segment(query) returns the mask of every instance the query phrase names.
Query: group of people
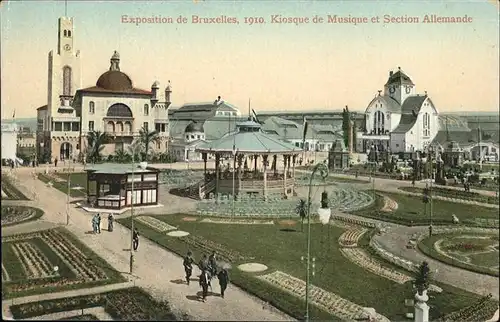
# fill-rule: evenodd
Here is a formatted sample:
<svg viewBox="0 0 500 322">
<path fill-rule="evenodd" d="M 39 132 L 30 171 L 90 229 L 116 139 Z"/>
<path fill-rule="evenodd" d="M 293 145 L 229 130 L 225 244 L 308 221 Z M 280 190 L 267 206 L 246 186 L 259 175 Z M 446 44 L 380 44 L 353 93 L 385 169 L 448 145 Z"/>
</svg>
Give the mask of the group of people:
<svg viewBox="0 0 500 322">
<path fill-rule="evenodd" d="M 224 299 L 225 291 L 229 283 L 229 275 L 228 271 L 226 267 L 219 267 L 216 257 L 216 252 L 213 252 L 208 258 L 205 253 L 199 262 L 198 266 L 201 272 L 199 279 L 199 283 L 202 289 L 202 301 L 205 302 L 208 294 L 208 288 L 212 289 L 211 282 L 212 278 L 216 277 L 218 279 L 220 287 L 220 296 Z M 193 256 L 191 251 L 188 251 L 187 255 L 184 259 L 183 264 L 185 270 L 186 276 L 186 282 L 188 286 L 190 283 L 190 279 L 192 275 L 193 266 L 194 262 Z"/>
<path fill-rule="evenodd" d="M 94 234 L 99 233 L 100 235 L 101 231 L 101 216 L 99 212 L 92 217 L 92 230 Z M 113 225 L 114 219 L 112 214 L 109 214 L 108 217 L 108 231 L 111 232 L 113 231 Z"/>
</svg>

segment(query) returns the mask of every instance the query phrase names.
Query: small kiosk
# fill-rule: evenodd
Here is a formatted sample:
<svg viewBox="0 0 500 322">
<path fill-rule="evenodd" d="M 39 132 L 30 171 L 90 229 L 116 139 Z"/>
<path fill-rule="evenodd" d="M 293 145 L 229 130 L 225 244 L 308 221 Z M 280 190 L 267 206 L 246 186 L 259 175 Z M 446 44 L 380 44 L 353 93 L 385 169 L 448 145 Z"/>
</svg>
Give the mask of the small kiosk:
<svg viewBox="0 0 500 322">
<path fill-rule="evenodd" d="M 132 203 L 132 195 L 134 195 L 134 206 L 147 206 L 158 205 L 159 194 L 158 185 L 159 170 L 154 168 L 149 167 L 144 163 L 139 164 L 99 164 L 87 166 L 85 170 L 87 173 L 87 201 L 96 208 L 119 210 L 125 208 L 130 207 Z M 90 187 L 95 186 L 92 193 Z"/>
</svg>

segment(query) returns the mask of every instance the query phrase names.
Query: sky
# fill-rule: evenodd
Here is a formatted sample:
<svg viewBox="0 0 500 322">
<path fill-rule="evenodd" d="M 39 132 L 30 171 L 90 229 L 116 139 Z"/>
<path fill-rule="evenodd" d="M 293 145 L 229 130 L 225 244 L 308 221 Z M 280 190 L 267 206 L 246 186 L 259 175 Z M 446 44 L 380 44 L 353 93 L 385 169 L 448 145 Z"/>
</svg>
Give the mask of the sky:
<svg viewBox="0 0 500 322">
<path fill-rule="evenodd" d="M 135 87 L 149 89 L 155 80 L 159 80 L 161 91 L 171 81 L 173 107 L 189 102 L 211 102 L 218 96 L 246 112 L 251 98 L 251 107 L 257 111 L 341 110 L 347 104 L 351 110 L 363 111 L 387 80 L 389 71 L 401 67 L 412 79 L 419 93 L 427 92 L 440 112 L 476 111 L 499 111 L 499 7 L 494 2 L 485 0 L 439 1 L 388 0 L 384 1 L 253 1 L 186 1 L 67 1 L 67 16 L 74 18 L 75 49 L 82 51 L 82 88 L 94 86 L 99 76 L 109 69 L 109 60 L 115 49 L 121 56 L 120 69 L 131 77 Z M 17 117 L 36 117 L 36 108 L 47 103 L 47 57 L 49 50 L 57 50 L 57 18 L 65 15 L 64 1 L 8 1 L 1 4 L 1 118 L 11 118 L 15 109 Z M 442 24 L 422 23 L 425 15 L 472 17 L 472 23 Z M 144 24 L 122 23 L 123 17 L 173 17 L 174 24 Z M 192 24 L 192 15 L 203 17 L 236 17 L 240 24 Z M 368 19 L 369 23 L 327 23 L 328 15 L 349 16 Z M 298 18 L 309 18 L 309 22 L 297 25 L 273 23 L 271 15 Z M 419 23 L 383 23 L 384 15 L 419 17 Z M 245 24 L 245 17 L 262 17 L 266 23 Z M 324 17 L 325 23 L 311 23 L 314 16 Z M 187 17 L 189 23 L 181 24 L 175 22 L 179 16 Z M 379 16 L 380 23 L 371 23 L 371 18 Z"/>
</svg>

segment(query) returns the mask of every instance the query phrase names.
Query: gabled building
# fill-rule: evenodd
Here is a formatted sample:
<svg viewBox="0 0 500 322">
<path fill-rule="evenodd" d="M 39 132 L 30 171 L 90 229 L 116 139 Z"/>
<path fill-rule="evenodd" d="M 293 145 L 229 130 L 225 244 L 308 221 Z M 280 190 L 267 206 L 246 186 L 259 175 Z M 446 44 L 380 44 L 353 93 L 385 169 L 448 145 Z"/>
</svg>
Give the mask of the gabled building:
<svg viewBox="0 0 500 322">
<path fill-rule="evenodd" d="M 376 96 L 372 99 L 365 111 L 365 132 L 357 136 L 363 141 L 363 150 L 367 152 L 372 149 L 379 151 L 390 151 L 391 153 L 421 151 L 425 150 L 426 146 L 430 144 L 436 135 L 439 129 L 438 117 L 439 113 L 434 104 L 427 94 L 416 94 L 415 85 L 408 75 L 399 68 L 396 72 L 390 71 L 388 80 L 384 86 L 384 91 L 380 90 Z"/>
</svg>

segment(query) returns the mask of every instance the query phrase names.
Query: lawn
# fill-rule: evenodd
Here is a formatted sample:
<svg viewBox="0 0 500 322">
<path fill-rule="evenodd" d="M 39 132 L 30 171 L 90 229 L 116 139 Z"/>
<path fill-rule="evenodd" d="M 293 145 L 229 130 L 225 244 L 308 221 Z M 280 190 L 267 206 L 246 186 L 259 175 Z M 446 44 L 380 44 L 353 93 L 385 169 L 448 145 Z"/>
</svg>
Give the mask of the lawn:
<svg viewBox="0 0 500 322">
<path fill-rule="evenodd" d="M 10 179 L 5 175 L 2 175 L 2 180 L 1 184 L 2 184 L 1 188 L 4 193 L 5 193 L 7 197 L 5 199 L 10 200 L 29 200 L 20 190 L 15 187 L 14 183 L 12 183 Z M 5 198 L 3 196 L 2 198 L 3 200 Z"/>
<path fill-rule="evenodd" d="M 432 187 L 432 195 L 438 196 L 457 199 L 462 199 L 471 201 L 475 201 L 480 203 L 497 204 L 499 203 L 499 198 L 494 196 L 488 196 L 475 192 L 467 192 L 463 190 L 459 190 L 440 187 Z M 423 194 L 424 189 L 415 187 L 400 187 L 401 190 L 410 192 Z"/>
<path fill-rule="evenodd" d="M 13 205 L 11 206 L 1 206 L 1 223 L 2 227 L 4 227 L 18 224 L 36 220 L 43 216 L 44 212 L 40 209 L 31 207 L 21 206 L 17 206 Z"/>
<path fill-rule="evenodd" d="M 498 244 L 498 235 L 465 233 L 437 234 L 424 239 L 418 244 L 418 248 L 426 255 L 442 262 L 471 271 L 494 276 L 499 276 L 498 263 L 498 258 L 499 254 L 498 250 L 479 254 L 471 255 L 471 253 L 485 251 L 487 251 L 486 247 Z M 435 244 L 441 240 L 440 248 L 447 255 L 437 252 Z M 490 237 L 485 239 L 471 238 L 470 235 Z"/>
<path fill-rule="evenodd" d="M 166 215 L 155 217 L 182 230 L 190 232 L 192 236 L 200 236 L 206 241 L 203 245 L 218 244 L 223 249 L 242 254 L 249 259 L 240 259 L 232 263 L 231 280 L 237 285 L 247 290 L 296 318 L 302 318 L 304 310 L 304 300 L 288 294 L 257 279 L 255 274 L 241 272 L 235 266 L 245 262 L 255 262 L 267 265 L 270 269 L 264 275 L 277 269 L 305 281 L 305 266 L 300 257 L 306 255 L 306 234 L 300 232 L 300 223 L 293 227 L 279 225 L 256 225 L 234 224 L 229 227 L 225 224 L 214 224 L 183 221 L 184 215 Z M 315 275 L 312 280 L 313 284 L 362 306 L 373 307 L 380 313 L 392 320 L 404 320 L 407 309 L 404 305 L 404 299 L 414 297 L 410 284 L 402 285 L 370 273 L 346 259 L 340 252 L 337 241 L 343 229 L 332 226 L 313 224 L 311 228 L 312 236 L 318 236 L 311 241 L 312 254 L 315 258 Z M 436 294 L 432 304 L 438 308 L 431 311 L 431 317 L 435 318 L 444 313 L 450 313 L 479 298 L 475 295 L 446 285 L 440 285 L 445 291 L 441 294 Z M 157 231 L 138 221 L 133 222 L 142 235 L 183 256 L 189 250 L 193 251 L 196 259 L 200 259 L 200 249 L 192 246 L 179 239 Z M 311 319 L 336 320 L 333 316 L 312 306 Z M 130 217 L 117 220 L 130 228 Z M 180 259 L 178 265 L 182 265 Z"/>
<path fill-rule="evenodd" d="M 70 193 L 71 197 L 86 197 L 87 195 L 86 191 L 87 185 L 86 173 L 71 173 L 71 186 Z M 46 183 L 52 182 L 52 187 L 66 194 L 68 193 L 68 184 L 67 182 L 69 174 L 67 173 L 62 173 L 58 174 L 54 174 L 59 178 L 61 178 L 61 181 L 58 181 L 46 174 L 38 174 L 38 179 Z M 90 189 L 91 194 L 95 192 L 95 184 L 91 184 Z M 82 189 L 73 189 L 79 187 Z"/>
<path fill-rule="evenodd" d="M 430 222 L 429 213 L 430 215 L 430 204 L 427 204 L 427 212 L 425 209 L 425 205 L 420 197 L 394 193 L 389 193 L 378 191 L 377 194 L 383 194 L 396 201 L 398 205 L 397 209 L 393 212 L 384 212 L 380 210 L 385 205 L 382 197 L 378 196 L 376 202 L 370 207 L 357 211 L 351 213 L 355 215 L 371 218 L 407 225 L 428 225 Z M 459 219 L 461 224 L 476 226 L 478 225 L 476 218 L 492 220 L 498 220 L 498 209 L 482 207 L 473 205 L 452 202 L 440 200 L 434 200 L 432 205 L 433 209 L 433 224 L 438 225 L 444 225 L 453 224 L 452 215 L 456 215 Z"/>
<path fill-rule="evenodd" d="M 167 302 L 160 302 L 155 300 L 145 291 L 137 287 L 133 287 L 125 289 L 90 295 L 33 302 L 17 305 L 12 305 L 10 308 L 14 319 L 31 319 L 38 316 L 55 313 L 97 307 L 104 307 L 105 311 L 115 320 L 120 321 L 174 321 L 184 317 L 176 317 L 171 311 L 170 307 Z M 81 318 L 73 317 L 60 320 L 86 320 Z M 90 318 L 90 314 L 85 315 Z"/>
<path fill-rule="evenodd" d="M 2 295 L 3 299 L 72 289 L 85 288 L 101 285 L 123 282 L 125 278 L 91 250 L 84 245 L 68 231 L 62 228 L 57 228 L 36 232 L 2 237 Z"/>
</svg>

